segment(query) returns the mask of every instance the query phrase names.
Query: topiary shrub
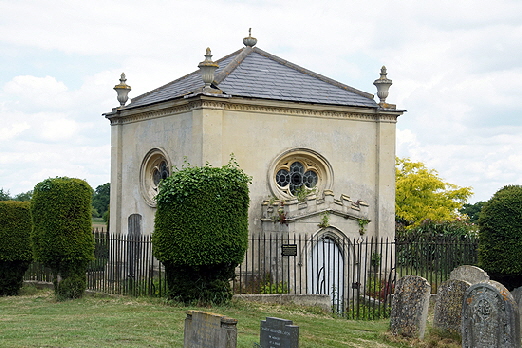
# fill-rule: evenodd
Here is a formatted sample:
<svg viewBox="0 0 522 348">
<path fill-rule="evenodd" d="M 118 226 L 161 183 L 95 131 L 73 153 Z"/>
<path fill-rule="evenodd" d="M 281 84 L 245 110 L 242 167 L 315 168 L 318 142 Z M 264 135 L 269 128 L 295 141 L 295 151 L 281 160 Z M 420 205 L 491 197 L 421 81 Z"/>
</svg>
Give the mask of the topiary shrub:
<svg viewBox="0 0 522 348">
<path fill-rule="evenodd" d="M 490 278 L 498 281 L 504 284 L 507 288 L 511 290 L 516 287 L 522 286 L 522 260 L 521 256 L 522 248 L 522 186 L 518 185 L 508 185 L 496 192 L 490 200 L 486 202 L 479 216 L 479 264 L 490 276 Z"/>
<path fill-rule="evenodd" d="M 93 189 L 84 180 L 63 177 L 44 180 L 35 186 L 31 207 L 33 222 L 33 229 L 31 236 L 35 258 L 53 271 L 54 275 L 55 293 L 59 300 L 81 297 L 86 287 L 86 269 L 89 262 L 94 259 L 94 239 L 92 233 L 91 206 L 92 195 Z"/>
<path fill-rule="evenodd" d="M 0 242 L 0 295 L 17 295 L 23 284 L 23 277 L 29 266 L 32 260 L 32 253 L 30 241 L 30 235 L 32 226 L 29 202 L 6 201 L 0 203 Z"/>
<path fill-rule="evenodd" d="M 231 160 L 228 164 L 220 168 L 207 165 L 202 167 L 185 166 L 180 170 L 176 168 L 171 176 L 163 181 L 156 199 L 157 205 L 154 231 L 152 235 L 153 255 L 165 265 L 168 285 L 168 297 L 186 303 L 196 302 L 203 304 L 220 304 L 230 300 L 232 293 L 229 282 L 234 276 L 235 267 L 242 262 L 248 241 L 248 216 L 249 194 L 248 185 L 250 178 Z"/>
</svg>

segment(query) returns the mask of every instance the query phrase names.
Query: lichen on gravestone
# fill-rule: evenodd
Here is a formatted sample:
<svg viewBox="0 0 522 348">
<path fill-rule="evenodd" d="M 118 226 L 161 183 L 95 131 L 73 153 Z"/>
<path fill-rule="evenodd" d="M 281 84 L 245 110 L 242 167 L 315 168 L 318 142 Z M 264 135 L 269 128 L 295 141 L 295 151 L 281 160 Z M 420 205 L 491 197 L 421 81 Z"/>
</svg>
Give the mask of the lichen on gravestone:
<svg viewBox="0 0 522 348">
<path fill-rule="evenodd" d="M 449 279 L 458 279 L 463 280 L 468 282 L 472 285 L 478 283 L 490 280 L 489 275 L 485 271 L 478 267 L 469 265 L 463 265 L 455 268 L 450 274 Z"/>
<path fill-rule="evenodd" d="M 392 334 L 410 337 L 417 337 L 421 339 L 424 337 L 428 312 L 430 294 L 431 286 L 424 277 L 408 275 L 401 278 L 397 281 L 393 297 L 390 323 L 390 327 Z"/>
<path fill-rule="evenodd" d="M 467 348 L 472 348 L 476 347 L 485 348 L 520 348 L 520 320 L 518 307 L 513 297 L 503 285 L 495 281 L 490 280 L 472 285 L 466 292 L 463 303 L 462 322 L 462 347 Z"/>
<path fill-rule="evenodd" d="M 469 282 L 457 279 L 450 279 L 440 284 L 437 293 L 437 297 L 435 305 L 434 314 L 433 326 L 444 331 L 460 333 L 461 329 L 462 313 L 463 300 L 467 290 L 471 285 Z"/>
</svg>

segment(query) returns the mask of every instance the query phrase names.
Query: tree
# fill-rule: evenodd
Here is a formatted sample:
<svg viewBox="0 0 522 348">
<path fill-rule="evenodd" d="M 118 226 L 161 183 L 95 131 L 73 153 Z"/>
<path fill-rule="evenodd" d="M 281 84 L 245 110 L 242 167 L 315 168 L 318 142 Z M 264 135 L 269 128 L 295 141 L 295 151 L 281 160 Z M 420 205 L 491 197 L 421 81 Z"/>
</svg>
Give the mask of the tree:
<svg viewBox="0 0 522 348">
<path fill-rule="evenodd" d="M 7 201 L 11 200 L 10 194 L 8 189 L 6 192 L 3 188 L 0 188 L 0 201 Z"/>
<path fill-rule="evenodd" d="M 471 187 L 462 187 L 444 182 L 438 175 L 437 171 L 427 168 L 422 162 L 413 162 L 406 158 L 396 158 L 396 218 L 407 225 L 418 226 L 422 221 L 427 219 L 437 221 L 452 220 L 459 216 L 459 211 L 468 198 L 473 194 Z"/>
<path fill-rule="evenodd" d="M 32 199 L 33 191 L 33 190 L 26 191 L 28 192 L 17 194 L 13 199 L 13 200 L 23 202 L 28 202 Z"/>
<path fill-rule="evenodd" d="M 110 183 L 106 183 L 98 186 L 96 188 L 93 195 L 93 208 L 95 209 L 97 216 L 94 217 L 103 217 L 106 212 L 107 212 L 109 208 L 110 198 Z"/>
<path fill-rule="evenodd" d="M 504 284 L 507 288 L 511 290 L 522 285 L 522 258 L 519 256 L 522 249 L 522 185 L 507 185 L 495 193 L 491 199 L 484 204 L 483 210 L 479 218 L 479 265 L 489 274 L 491 278 Z"/>
<path fill-rule="evenodd" d="M 54 277 L 55 293 L 58 300 L 81 297 L 86 288 L 86 271 L 89 261 L 94 260 L 94 240 L 91 228 L 92 219 L 91 215 L 93 190 L 85 181 L 66 177 L 59 177 L 45 180 L 35 186 L 33 198 L 31 202 L 31 210 L 33 222 L 31 237 L 35 258 L 53 271 Z"/>
<path fill-rule="evenodd" d="M 479 215 L 485 203 L 486 202 L 480 201 L 473 204 L 465 203 L 463 206 L 459 211 L 462 214 L 464 214 L 468 216 L 469 220 L 469 222 L 474 223 L 478 223 L 479 217 Z"/>
<path fill-rule="evenodd" d="M 169 298 L 188 303 L 196 301 L 203 304 L 228 302 L 232 296 L 230 281 L 234 276 L 237 265 L 242 262 L 248 241 L 248 216 L 249 194 L 248 185 L 250 178 L 234 163 L 230 163 L 220 168 L 208 166 L 200 167 L 185 166 L 180 170 L 175 170 L 170 177 L 162 181 L 157 198 L 157 208 L 152 239 L 154 256 L 164 264 L 167 278 Z"/>
</svg>

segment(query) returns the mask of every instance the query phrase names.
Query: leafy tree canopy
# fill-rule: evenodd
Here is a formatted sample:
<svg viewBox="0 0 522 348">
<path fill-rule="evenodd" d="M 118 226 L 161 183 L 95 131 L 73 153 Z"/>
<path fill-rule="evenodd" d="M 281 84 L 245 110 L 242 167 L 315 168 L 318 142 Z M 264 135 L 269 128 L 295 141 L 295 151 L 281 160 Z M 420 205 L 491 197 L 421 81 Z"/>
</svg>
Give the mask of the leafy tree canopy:
<svg viewBox="0 0 522 348">
<path fill-rule="evenodd" d="M 11 200 L 10 194 L 8 189 L 7 191 L 2 188 L 0 188 L 0 201 L 7 201 Z"/>
<path fill-rule="evenodd" d="M 422 221 L 427 219 L 437 221 L 452 220 L 460 215 L 459 211 L 467 200 L 473 193 L 471 187 L 460 187 L 456 185 L 444 182 L 439 176 L 436 170 L 427 168 L 422 162 L 413 162 L 407 158 L 396 158 L 396 218 L 406 223 L 407 225 L 418 226 Z"/>
<path fill-rule="evenodd" d="M 26 202 L 31 200 L 33 194 L 33 190 L 28 191 L 24 193 L 17 194 L 16 196 L 12 197 L 11 198 L 9 190 L 5 190 L 2 188 L 0 188 L 0 201 L 8 201 L 13 200 L 15 201 Z"/>
<path fill-rule="evenodd" d="M 108 211 L 110 200 L 110 183 L 108 183 L 97 186 L 93 194 L 93 206 L 94 210 L 93 213 L 94 217 L 101 217 Z"/>
<path fill-rule="evenodd" d="M 479 215 L 485 203 L 484 201 L 480 201 L 473 204 L 465 203 L 461 209 L 458 211 L 462 214 L 464 214 L 468 216 L 470 222 L 474 223 L 478 223 L 479 217 Z"/>
</svg>

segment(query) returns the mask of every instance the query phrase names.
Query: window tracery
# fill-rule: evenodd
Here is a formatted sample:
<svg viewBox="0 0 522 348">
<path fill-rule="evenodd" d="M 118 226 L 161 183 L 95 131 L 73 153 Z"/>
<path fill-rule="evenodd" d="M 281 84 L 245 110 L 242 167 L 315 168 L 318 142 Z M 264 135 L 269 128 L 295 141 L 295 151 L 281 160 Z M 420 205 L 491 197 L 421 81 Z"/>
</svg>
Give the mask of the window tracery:
<svg viewBox="0 0 522 348">
<path fill-rule="evenodd" d="M 310 190 L 314 190 L 318 193 L 323 190 L 331 187 L 331 182 L 333 175 L 332 169 L 326 160 L 315 151 L 307 149 L 294 149 L 286 152 L 279 156 L 274 163 L 271 169 L 270 180 L 270 185 L 273 193 L 276 197 L 286 199 L 291 199 L 296 197 L 300 188 L 303 187 Z"/>
</svg>

